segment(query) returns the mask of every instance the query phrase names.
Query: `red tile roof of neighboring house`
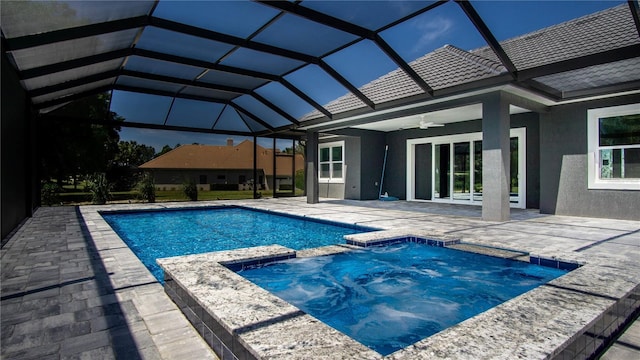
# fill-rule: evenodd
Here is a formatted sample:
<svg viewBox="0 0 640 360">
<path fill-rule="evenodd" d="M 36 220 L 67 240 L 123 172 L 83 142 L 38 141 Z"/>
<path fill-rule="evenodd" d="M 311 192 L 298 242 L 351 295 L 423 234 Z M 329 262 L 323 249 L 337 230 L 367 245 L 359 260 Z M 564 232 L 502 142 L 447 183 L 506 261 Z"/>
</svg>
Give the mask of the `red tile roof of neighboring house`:
<svg viewBox="0 0 640 360">
<path fill-rule="evenodd" d="M 237 145 L 214 146 L 210 145 L 183 145 L 152 160 L 139 166 L 142 169 L 170 169 L 175 170 L 179 169 L 210 170 L 253 169 L 253 141 L 246 140 Z M 273 150 L 257 145 L 257 169 L 261 169 L 268 176 L 273 174 Z M 292 167 L 292 156 L 276 156 L 277 175 L 290 175 Z M 304 157 L 300 154 L 296 154 L 296 171 L 304 169 Z"/>
</svg>

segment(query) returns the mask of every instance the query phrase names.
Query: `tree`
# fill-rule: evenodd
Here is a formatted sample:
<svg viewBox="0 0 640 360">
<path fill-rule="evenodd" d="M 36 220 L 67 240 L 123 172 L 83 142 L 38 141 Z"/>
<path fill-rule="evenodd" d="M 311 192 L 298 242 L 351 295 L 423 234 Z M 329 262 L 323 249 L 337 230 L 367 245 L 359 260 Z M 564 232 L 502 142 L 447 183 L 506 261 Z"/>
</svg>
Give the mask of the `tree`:
<svg viewBox="0 0 640 360">
<path fill-rule="evenodd" d="M 139 175 L 138 166 L 152 159 L 155 152 L 155 148 L 143 144 L 139 144 L 135 141 L 120 141 L 118 144 L 118 151 L 111 163 L 107 175 L 115 190 L 122 191 L 127 191 L 132 189 L 139 180 Z"/>
<path fill-rule="evenodd" d="M 161 151 L 155 154 L 154 157 L 155 158 L 156 158 L 174 149 L 172 147 L 168 145 L 164 145 L 161 150 Z"/>
<path fill-rule="evenodd" d="M 46 115 L 41 116 L 39 120 L 38 133 L 40 139 L 41 165 L 42 180 L 56 179 L 60 185 L 65 180 L 71 178 L 76 179 L 81 176 L 86 176 L 90 174 L 106 172 L 118 151 L 119 133 L 120 128 L 116 126 L 96 124 L 100 121 L 123 121 L 122 117 L 109 110 L 109 98 L 107 94 L 99 94 L 92 97 L 79 100 Z"/>
<path fill-rule="evenodd" d="M 302 141 L 298 141 L 295 146 L 295 153 L 297 154 L 301 154 L 305 157 L 306 151 L 306 142 Z M 283 152 L 287 154 L 292 154 L 294 150 L 290 147 L 286 147 Z"/>
<path fill-rule="evenodd" d="M 155 151 L 153 147 L 143 144 L 139 144 L 135 141 L 120 141 L 118 144 L 118 152 L 113 160 L 114 166 L 125 167 L 136 167 L 153 159 Z"/>
<path fill-rule="evenodd" d="M 149 173 L 145 173 L 147 174 L 142 175 L 140 180 L 137 185 L 138 198 L 145 200 L 150 203 L 155 203 L 156 192 L 154 180 L 153 175 Z"/>
<path fill-rule="evenodd" d="M 91 199 L 93 204 L 101 205 L 105 204 L 109 200 L 111 196 L 110 192 L 112 187 L 106 177 L 104 173 L 97 173 L 88 177 L 88 189 L 91 193 Z"/>
</svg>

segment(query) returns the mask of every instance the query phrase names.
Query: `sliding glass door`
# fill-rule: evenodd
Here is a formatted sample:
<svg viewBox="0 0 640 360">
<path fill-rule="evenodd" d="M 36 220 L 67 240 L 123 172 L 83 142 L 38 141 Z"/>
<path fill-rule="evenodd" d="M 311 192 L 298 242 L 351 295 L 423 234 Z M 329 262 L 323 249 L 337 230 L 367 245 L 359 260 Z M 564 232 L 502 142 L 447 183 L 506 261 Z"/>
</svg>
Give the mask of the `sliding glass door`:
<svg viewBox="0 0 640 360">
<path fill-rule="evenodd" d="M 483 173 L 482 162 L 482 133 L 477 133 L 408 140 L 408 166 L 407 199 L 412 200 L 427 200 L 439 202 L 474 204 L 481 204 L 483 195 L 482 177 Z M 510 148 L 510 166 L 509 183 L 510 201 L 513 207 L 520 207 L 524 209 L 526 196 L 525 191 L 525 128 L 511 129 Z M 431 176 L 430 180 L 431 188 L 430 197 L 417 199 L 415 195 L 415 187 L 425 181 L 424 176 L 414 176 L 418 173 L 424 173 L 424 167 L 417 171 L 415 166 L 430 167 Z M 430 163 L 421 162 L 416 165 L 416 145 L 421 145 L 420 150 L 427 146 L 431 151 L 431 159 Z"/>
<path fill-rule="evenodd" d="M 468 142 L 453 143 L 454 152 L 453 157 L 453 200 L 468 201 L 471 199 L 471 170 L 470 143 Z"/>
<path fill-rule="evenodd" d="M 450 196 L 449 188 L 450 184 L 450 144 L 439 144 L 435 146 L 433 166 L 434 179 L 433 180 L 434 188 L 433 190 L 434 198 L 439 199 L 449 198 Z"/>
<path fill-rule="evenodd" d="M 473 167 L 473 201 L 481 203 L 482 199 L 482 142 L 481 140 L 473 141 L 474 156 L 472 165 Z"/>
</svg>

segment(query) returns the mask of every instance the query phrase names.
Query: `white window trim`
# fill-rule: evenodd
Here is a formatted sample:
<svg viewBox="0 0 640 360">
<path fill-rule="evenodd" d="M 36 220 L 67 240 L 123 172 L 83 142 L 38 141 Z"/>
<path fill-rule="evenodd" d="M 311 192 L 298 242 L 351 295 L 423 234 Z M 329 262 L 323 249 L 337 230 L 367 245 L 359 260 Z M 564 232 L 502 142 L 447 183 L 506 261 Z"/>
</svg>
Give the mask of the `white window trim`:
<svg viewBox="0 0 640 360">
<path fill-rule="evenodd" d="M 320 183 L 344 183 L 345 181 L 346 168 L 345 153 L 345 141 L 335 141 L 337 142 L 321 143 L 318 146 L 318 178 Z M 342 147 L 342 178 L 335 178 L 331 177 L 332 169 L 333 159 L 331 159 L 332 154 L 331 150 L 329 151 L 330 155 L 330 162 L 329 160 L 330 168 L 330 177 L 320 177 L 321 172 L 320 165 L 322 163 L 320 160 L 320 149 L 325 148 L 330 148 L 338 146 Z"/>
<path fill-rule="evenodd" d="M 588 151 L 587 155 L 588 163 L 588 189 L 628 190 L 640 190 L 640 179 L 601 179 L 599 175 L 600 171 L 599 132 L 599 118 L 636 114 L 640 113 L 640 104 L 625 105 L 587 110 L 587 123 Z"/>
<path fill-rule="evenodd" d="M 415 146 L 421 144 L 430 144 L 433 146 L 441 144 L 482 140 L 482 132 L 469 133 L 412 139 L 407 139 L 407 172 L 406 185 L 407 201 L 426 202 L 463 203 L 481 206 L 482 202 L 471 199 L 467 200 L 438 199 L 424 200 L 415 198 Z M 518 164 L 518 170 L 519 192 L 518 201 L 510 204 L 511 208 L 526 208 L 526 161 L 527 157 L 526 150 L 526 128 L 510 128 L 510 137 L 517 137 L 521 139 L 518 143 L 518 151 L 519 155 Z M 433 179 L 434 175 L 432 171 L 432 188 L 435 183 Z"/>
</svg>

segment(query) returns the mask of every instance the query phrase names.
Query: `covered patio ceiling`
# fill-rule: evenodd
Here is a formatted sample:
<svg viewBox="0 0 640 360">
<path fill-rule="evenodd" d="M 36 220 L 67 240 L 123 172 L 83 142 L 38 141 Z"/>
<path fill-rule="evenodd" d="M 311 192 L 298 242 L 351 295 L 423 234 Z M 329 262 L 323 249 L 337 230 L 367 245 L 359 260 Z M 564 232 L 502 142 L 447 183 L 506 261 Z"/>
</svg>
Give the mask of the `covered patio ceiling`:
<svg viewBox="0 0 640 360">
<path fill-rule="evenodd" d="M 640 23 L 638 1 L 568 2 L 527 2 L 445 1 L 156 1 L 2 1 L 2 51 L 15 67 L 35 109 L 52 117 L 75 101 L 107 92 L 112 110 L 125 119 L 116 125 L 254 136 L 300 137 L 308 124 L 320 124 L 498 86 L 514 86 L 553 102 L 640 89 L 640 71 L 618 69 L 640 69 Z M 523 40 L 537 42 L 542 51 L 521 46 Z M 510 32 L 519 23 L 534 22 L 535 29 L 523 28 Z M 595 41 L 580 26 L 593 30 L 593 36 L 606 37 L 606 41 Z M 566 18 L 551 16 L 560 3 Z M 572 20 L 573 35 L 561 24 Z M 106 113 L 104 118 L 90 121 L 111 123 Z M 427 69 L 421 59 L 432 61 Z M 465 61 L 457 66 L 452 57 Z M 600 17 L 589 14 L 607 11 Z M 372 127 L 385 132 L 385 127 Z M 604 34 L 598 26 L 608 29 Z"/>
</svg>

